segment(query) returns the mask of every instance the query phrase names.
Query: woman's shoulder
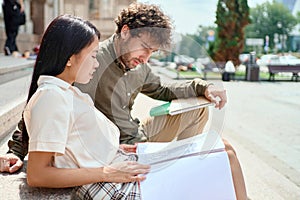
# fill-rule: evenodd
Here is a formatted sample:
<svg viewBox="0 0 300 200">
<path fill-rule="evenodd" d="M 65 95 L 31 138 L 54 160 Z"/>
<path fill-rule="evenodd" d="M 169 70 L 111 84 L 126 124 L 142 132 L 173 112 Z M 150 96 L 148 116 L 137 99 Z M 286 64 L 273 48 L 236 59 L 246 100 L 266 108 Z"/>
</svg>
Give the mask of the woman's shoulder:
<svg viewBox="0 0 300 200">
<path fill-rule="evenodd" d="M 70 103 L 70 98 L 63 89 L 57 86 L 53 85 L 42 85 L 44 86 L 40 86 L 31 98 L 27 105 L 27 109 L 37 108 L 41 109 L 45 111 L 47 110 L 51 110 L 53 111 L 59 108 L 60 109 L 63 107 L 69 107 Z"/>
</svg>

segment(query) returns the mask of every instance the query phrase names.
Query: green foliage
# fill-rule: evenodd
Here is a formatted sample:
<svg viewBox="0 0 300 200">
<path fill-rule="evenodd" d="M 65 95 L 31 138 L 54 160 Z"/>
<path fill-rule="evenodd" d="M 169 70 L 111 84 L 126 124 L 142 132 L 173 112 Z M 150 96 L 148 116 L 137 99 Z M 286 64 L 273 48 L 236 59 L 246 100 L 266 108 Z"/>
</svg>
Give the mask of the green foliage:
<svg viewBox="0 0 300 200">
<path fill-rule="evenodd" d="M 217 6 L 216 20 L 217 28 L 217 35 L 218 37 L 216 42 L 214 45 L 214 61 L 225 61 L 231 60 L 236 65 L 240 64 L 239 58 L 239 54 L 243 51 L 244 43 L 244 28 L 249 22 L 249 9 L 248 5 L 247 0 L 219 0 Z"/>
<path fill-rule="evenodd" d="M 274 34 L 283 34 L 288 36 L 297 23 L 297 19 L 291 13 L 286 6 L 281 3 L 274 2 L 267 2 L 262 4 L 255 7 L 255 8 L 251 9 L 250 14 L 251 24 L 248 25 L 245 30 L 247 38 L 265 38 L 268 34 L 269 38 L 269 45 L 272 49 L 274 46 Z M 300 23 L 300 13 L 298 18 Z"/>
<path fill-rule="evenodd" d="M 298 11 L 297 14 L 296 19 L 298 24 L 300 24 L 300 11 Z M 297 30 L 300 31 L 300 29 Z"/>
<path fill-rule="evenodd" d="M 187 55 L 196 59 L 202 56 L 207 56 L 207 48 L 209 48 L 213 42 L 208 42 L 207 39 L 210 30 L 211 31 L 215 32 L 215 27 L 208 27 L 200 26 L 195 34 L 191 34 L 181 35 L 181 40 L 175 49 L 177 54 L 186 55 Z"/>
</svg>

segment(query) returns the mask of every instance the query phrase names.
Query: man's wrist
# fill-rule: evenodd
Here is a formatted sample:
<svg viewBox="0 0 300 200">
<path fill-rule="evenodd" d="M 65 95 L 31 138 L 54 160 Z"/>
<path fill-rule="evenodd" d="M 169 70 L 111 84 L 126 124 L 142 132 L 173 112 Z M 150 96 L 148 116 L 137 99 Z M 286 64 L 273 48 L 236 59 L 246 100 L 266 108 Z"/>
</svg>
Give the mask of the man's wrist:
<svg viewBox="0 0 300 200">
<path fill-rule="evenodd" d="M 15 155 L 21 159 L 23 161 L 27 153 L 27 152 L 25 153 L 23 148 L 23 144 L 22 146 L 21 142 L 9 140 L 8 144 L 9 150 L 8 149 L 7 154 L 11 153 Z"/>
</svg>

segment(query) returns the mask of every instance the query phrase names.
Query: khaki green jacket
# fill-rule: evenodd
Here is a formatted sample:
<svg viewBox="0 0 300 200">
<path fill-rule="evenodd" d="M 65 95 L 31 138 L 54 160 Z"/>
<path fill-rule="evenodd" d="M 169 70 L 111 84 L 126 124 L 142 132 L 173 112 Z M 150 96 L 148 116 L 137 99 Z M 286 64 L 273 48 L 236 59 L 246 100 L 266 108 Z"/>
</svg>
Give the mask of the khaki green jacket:
<svg viewBox="0 0 300 200">
<path fill-rule="evenodd" d="M 121 133 L 120 142 L 132 144 L 136 142 L 146 141 L 145 135 L 139 124 L 139 119 L 132 119 L 131 112 L 135 99 L 140 92 L 154 99 L 169 101 L 173 99 L 187 97 L 203 95 L 208 83 L 199 79 L 184 83 L 178 83 L 166 85 L 162 84 L 159 77 L 152 72 L 150 64 L 139 64 L 136 68 L 129 71 L 126 71 L 116 56 L 116 53 L 113 42 L 115 35 L 100 44 L 99 54 L 97 58 L 100 66 L 95 73 L 93 79 L 87 85 L 80 85 L 76 84 L 83 92 L 87 92 L 94 100 L 96 108 L 102 112 L 119 127 Z"/>
</svg>

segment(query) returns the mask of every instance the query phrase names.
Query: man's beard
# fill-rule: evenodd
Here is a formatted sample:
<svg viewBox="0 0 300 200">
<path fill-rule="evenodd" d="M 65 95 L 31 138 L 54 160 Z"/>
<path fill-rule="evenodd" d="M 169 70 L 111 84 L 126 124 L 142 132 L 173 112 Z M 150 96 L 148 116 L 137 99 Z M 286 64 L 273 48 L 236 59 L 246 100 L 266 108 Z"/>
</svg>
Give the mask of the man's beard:
<svg viewBox="0 0 300 200">
<path fill-rule="evenodd" d="M 135 59 L 136 60 L 141 63 L 141 61 L 137 58 L 135 58 L 131 57 L 131 53 L 130 48 L 128 48 L 129 45 L 128 44 L 130 40 L 129 40 L 125 42 L 121 42 L 120 45 L 120 50 L 121 56 L 120 54 L 120 59 L 125 66 L 125 69 L 132 69 L 136 67 L 137 66 L 132 65 L 131 61 Z"/>
<path fill-rule="evenodd" d="M 120 53 L 119 57 L 122 62 L 126 67 L 128 64 L 127 59 L 128 61 L 128 52 L 129 54 L 128 45 L 128 41 L 126 42 L 121 39 L 120 40 L 119 45 Z"/>
</svg>

